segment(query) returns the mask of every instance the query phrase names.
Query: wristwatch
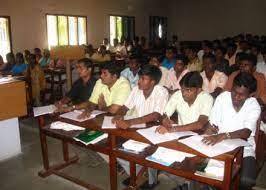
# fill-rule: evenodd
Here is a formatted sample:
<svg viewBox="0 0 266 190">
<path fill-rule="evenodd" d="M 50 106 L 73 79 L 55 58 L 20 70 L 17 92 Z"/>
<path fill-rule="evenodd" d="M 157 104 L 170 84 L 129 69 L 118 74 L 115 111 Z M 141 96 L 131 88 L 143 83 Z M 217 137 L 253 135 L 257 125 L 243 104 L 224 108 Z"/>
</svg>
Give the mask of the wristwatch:
<svg viewBox="0 0 266 190">
<path fill-rule="evenodd" d="M 231 139 L 231 136 L 229 132 L 225 133 L 227 139 Z"/>
</svg>

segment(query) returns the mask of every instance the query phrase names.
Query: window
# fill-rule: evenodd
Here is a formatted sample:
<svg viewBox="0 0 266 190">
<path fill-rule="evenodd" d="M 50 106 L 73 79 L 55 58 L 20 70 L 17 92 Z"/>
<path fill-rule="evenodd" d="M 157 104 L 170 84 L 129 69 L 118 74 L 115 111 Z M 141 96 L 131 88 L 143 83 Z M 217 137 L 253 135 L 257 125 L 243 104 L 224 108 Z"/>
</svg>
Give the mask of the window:
<svg viewBox="0 0 266 190">
<path fill-rule="evenodd" d="M 167 37 L 167 18 L 165 17 L 154 16 L 150 16 L 150 40 L 152 40 L 152 41 L 156 38 L 158 37 L 165 40 Z"/>
<path fill-rule="evenodd" d="M 1 16 L 0 17 L 0 54 L 3 58 L 6 63 L 6 54 L 11 52 L 12 46 L 11 41 L 10 18 L 11 17 Z"/>
<path fill-rule="evenodd" d="M 126 39 L 131 40 L 134 38 L 135 34 L 135 19 L 134 17 L 122 16 L 110 16 L 110 41 L 113 46 L 113 39 L 116 38 L 120 41 L 122 40 L 120 39 Z"/>
<path fill-rule="evenodd" d="M 74 45 L 78 45 L 87 44 L 87 21 L 86 17 L 78 16 L 55 15 L 50 15 L 48 14 L 46 15 L 47 21 L 47 27 L 48 43 L 48 47 L 49 49 L 53 46 Z"/>
</svg>

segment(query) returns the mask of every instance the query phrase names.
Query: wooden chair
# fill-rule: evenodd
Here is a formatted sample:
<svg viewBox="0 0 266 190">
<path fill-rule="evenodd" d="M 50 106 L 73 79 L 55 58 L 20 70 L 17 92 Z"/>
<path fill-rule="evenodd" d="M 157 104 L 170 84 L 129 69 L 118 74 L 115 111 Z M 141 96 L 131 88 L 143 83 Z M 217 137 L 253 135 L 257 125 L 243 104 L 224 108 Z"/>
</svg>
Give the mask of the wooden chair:
<svg viewBox="0 0 266 190">
<path fill-rule="evenodd" d="M 264 140 L 264 136 L 265 136 L 263 131 L 261 130 L 260 129 L 261 121 L 260 118 L 257 122 L 256 132 L 255 137 L 256 148 L 255 152 L 256 156 L 256 160 L 257 166 L 256 165 L 257 174 L 259 173 L 263 166 L 264 162 L 264 153 L 265 149 Z"/>
</svg>

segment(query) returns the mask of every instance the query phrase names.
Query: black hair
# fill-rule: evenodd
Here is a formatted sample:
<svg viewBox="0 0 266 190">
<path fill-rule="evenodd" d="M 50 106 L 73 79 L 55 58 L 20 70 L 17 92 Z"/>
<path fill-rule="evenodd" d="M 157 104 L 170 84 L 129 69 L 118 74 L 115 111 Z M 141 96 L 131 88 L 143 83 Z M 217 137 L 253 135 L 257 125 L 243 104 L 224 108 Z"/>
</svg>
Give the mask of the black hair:
<svg viewBox="0 0 266 190">
<path fill-rule="evenodd" d="M 227 51 L 225 50 L 227 49 L 222 46 L 218 46 L 217 48 L 216 46 L 216 51 L 219 50 L 221 51 L 223 55 L 225 55 Z"/>
<path fill-rule="evenodd" d="M 34 48 L 34 52 L 42 53 L 40 52 L 42 51 L 38 48 Z"/>
<path fill-rule="evenodd" d="M 101 71 L 102 69 L 105 70 L 109 70 L 107 71 L 113 75 L 116 75 L 118 79 L 120 77 L 120 73 L 122 69 L 116 64 L 113 62 L 108 62 L 104 63 L 101 67 Z"/>
<path fill-rule="evenodd" d="M 149 60 L 149 62 L 152 58 L 156 58 L 160 63 L 163 61 L 164 57 L 165 56 L 159 55 L 154 55 L 150 57 Z"/>
<path fill-rule="evenodd" d="M 143 61 L 141 56 L 139 56 L 136 54 L 131 54 L 129 57 L 130 61 L 131 60 L 135 59 L 138 64 L 142 64 Z"/>
<path fill-rule="evenodd" d="M 166 48 L 166 51 L 170 51 L 175 54 L 177 53 L 177 49 L 175 47 L 169 46 L 171 47 Z"/>
<path fill-rule="evenodd" d="M 189 88 L 193 87 L 198 88 L 202 88 L 203 80 L 199 72 L 197 71 L 192 71 L 194 72 L 189 72 L 183 76 L 183 77 L 180 81 L 180 86 L 188 87 Z"/>
<path fill-rule="evenodd" d="M 139 76 L 145 75 L 149 76 L 152 80 L 154 80 L 156 84 L 158 84 L 162 76 L 162 74 L 161 70 L 157 67 L 153 65 L 148 64 L 148 65 L 143 66 L 140 70 L 139 72 Z"/>
<path fill-rule="evenodd" d="M 211 42 L 207 40 L 205 42 L 204 40 L 204 45 L 209 48 L 212 49 L 213 49 L 213 45 L 212 42 Z"/>
<path fill-rule="evenodd" d="M 239 62 L 242 61 L 246 61 L 250 62 L 253 66 L 254 67 L 256 67 L 257 63 L 257 57 L 255 55 L 251 54 L 243 53 L 245 54 L 241 54 L 241 56 L 239 58 Z"/>
<path fill-rule="evenodd" d="M 234 43 L 230 43 L 227 45 L 227 49 L 232 48 L 233 49 L 237 49 L 237 45 Z"/>
<path fill-rule="evenodd" d="M 204 54 L 203 56 L 203 60 L 206 59 L 210 59 L 211 63 L 215 64 L 216 60 L 215 56 L 211 53 L 207 53 L 209 54 Z"/>
<path fill-rule="evenodd" d="M 17 52 L 19 53 L 16 53 L 16 57 L 20 57 L 21 58 L 23 63 L 24 63 L 25 59 L 24 61 L 24 56 L 21 52 Z"/>
<path fill-rule="evenodd" d="M 88 70 L 88 68 L 92 68 L 93 70 L 93 64 L 91 60 L 87 58 L 83 58 L 81 59 L 78 60 L 79 65 L 81 62 Z"/>
<path fill-rule="evenodd" d="M 250 74 L 246 73 L 242 72 L 244 73 L 240 73 L 234 78 L 233 82 L 233 86 L 240 86 L 238 87 L 244 86 L 244 87 L 249 89 L 249 93 L 252 93 L 256 91 L 257 89 L 257 80 Z"/>
<path fill-rule="evenodd" d="M 189 59 L 187 58 L 188 57 L 182 54 L 178 54 L 176 57 L 176 60 L 181 60 L 185 66 L 188 65 Z"/>
</svg>

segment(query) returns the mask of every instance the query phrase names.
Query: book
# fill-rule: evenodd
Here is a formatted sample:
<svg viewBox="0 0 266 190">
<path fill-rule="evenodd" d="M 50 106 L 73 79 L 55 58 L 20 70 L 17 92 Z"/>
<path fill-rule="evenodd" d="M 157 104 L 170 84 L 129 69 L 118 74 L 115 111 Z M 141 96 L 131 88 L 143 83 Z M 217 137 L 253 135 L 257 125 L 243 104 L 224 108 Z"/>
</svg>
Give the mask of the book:
<svg viewBox="0 0 266 190">
<path fill-rule="evenodd" d="M 90 144 L 94 144 L 100 141 L 105 138 L 107 138 L 108 134 L 106 134 L 100 131 L 95 131 L 86 129 L 84 132 L 73 138 L 77 141 L 79 141 L 86 145 Z"/>
</svg>

